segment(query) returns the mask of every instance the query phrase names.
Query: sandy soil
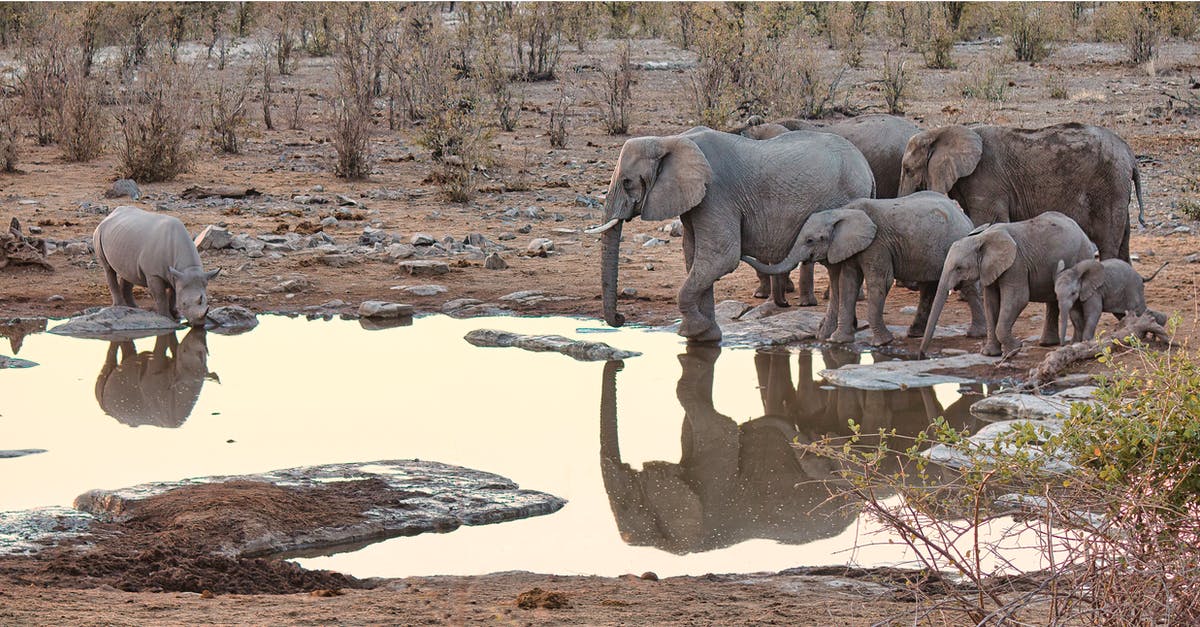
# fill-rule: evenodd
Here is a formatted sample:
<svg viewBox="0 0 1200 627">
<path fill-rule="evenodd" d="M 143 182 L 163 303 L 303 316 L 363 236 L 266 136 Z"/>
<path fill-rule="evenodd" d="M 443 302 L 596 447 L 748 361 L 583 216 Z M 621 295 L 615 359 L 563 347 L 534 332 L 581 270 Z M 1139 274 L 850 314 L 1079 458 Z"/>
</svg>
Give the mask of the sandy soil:
<svg viewBox="0 0 1200 627">
<path fill-rule="evenodd" d="M 494 241 L 529 224 L 529 231 L 510 241 L 509 270 L 487 271 L 478 260 L 453 265 L 449 274 L 428 279 L 403 276 L 393 263 L 369 259 L 347 268 L 329 268 L 299 254 L 251 259 L 234 250 L 203 254 L 206 266 L 223 268 L 209 291 L 214 305 L 239 303 L 256 311 L 296 311 L 340 299 L 346 312 L 368 299 L 409 301 L 421 312 L 437 312 L 445 301 L 466 297 L 489 301 L 516 290 L 537 289 L 570 299 L 513 307 L 522 313 L 599 316 L 599 240 L 578 231 L 597 222 L 601 211 L 577 203 L 577 196 L 600 197 L 625 137 L 605 136 L 583 88 L 571 114 L 569 147 L 551 150 L 545 135 L 554 84 L 527 85 L 527 104 L 516 132 L 494 134 L 507 165 L 491 170 L 479 196 L 467 205 L 447 203 L 427 178 L 431 166 L 428 152 L 415 144 L 417 128 L 388 133 L 385 118 L 378 118 L 375 172 L 368 181 L 346 182 L 333 177 L 333 157 L 316 92 L 330 80 L 329 60 L 303 58 L 297 74 L 279 79 L 278 89 L 312 91 L 303 100 L 304 130 L 265 131 L 253 120 L 241 155 L 198 154 L 194 168 L 174 181 L 142 186 L 146 197 L 139 203 L 102 199 L 117 170 L 112 153 L 87 164 L 64 164 L 53 147 L 38 148 L 26 137 L 21 174 L 0 176 L 0 220 L 13 216 L 43 229 L 43 237 L 66 241 L 89 235 L 101 216 L 79 208 L 82 202 L 179 207 L 178 195 L 192 185 L 250 185 L 267 195 L 265 199 L 173 210 L 194 233 L 211 223 L 254 234 L 303 229 L 328 214 L 334 205 L 295 205 L 290 198 L 323 185 L 325 198 L 340 193 L 362 202 L 364 220 L 344 220 L 328 233 L 340 243 L 356 240 L 364 227 L 374 225 L 406 239 L 417 232 L 460 239 L 477 232 Z M 596 578 L 507 573 L 478 577 L 417 578 L 373 583 L 375 589 L 345 589 L 333 595 L 328 584 L 314 581 L 297 594 L 249 596 L 171 592 L 122 592 L 109 583 L 85 591 L 24 584 L 11 574 L 0 578 L 0 621 L 9 624 L 462 624 L 484 622 L 535 624 L 870 624 L 890 616 L 912 616 L 915 606 L 865 587 L 832 588 L 816 580 L 801 584 L 785 574 L 741 584 L 735 578 Z M 1061 46 L 1044 64 L 1008 65 L 1010 98 L 1002 104 L 963 99 L 956 88 L 994 49 L 986 44 L 956 47 L 957 70 L 919 70 L 920 88 L 907 111 L 923 127 L 970 121 L 1035 126 L 1073 120 L 1108 126 L 1123 136 L 1141 158 L 1150 228 L 1135 231 L 1131 247 L 1145 276 L 1166 260 L 1171 263 L 1146 290 L 1152 308 L 1183 314 L 1182 338 L 1196 337 L 1196 267 L 1183 259 L 1198 250 L 1193 223 L 1172 211 L 1180 197 L 1196 198 L 1198 118 L 1167 109 L 1163 92 L 1187 91 L 1198 68 L 1194 46 L 1168 44 L 1157 64 L 1158 76 L 1121 64 L 1123 53 L 1117 45 L 1080 43 Z M 0 269 L 0 316 L 62 316 L 110 302 L 103 276 L 90 255 L 69 257 L 61 252 L 50 257 L 56 272 L 26 267 Z M 638 291 L 621 304 L 631 323 L 664 324 L 676 318 L 675 293 L 685 273 L 678 238 L 668 238 L 658 222 L 628 224 L 621 283 Z M 692 126 L 686 72 L 644 71 L 638 73 L 634 135 L 676 133 Z M 880 70 L 882 50 L 872 50 L 863 69 L 850 71 L 851 103 L 866 112 L 880 111 L 882 99 L 872 81 Z M 744 266 L 716 285 L 717 299 L 751 300 L 754 274 Z M 636 41 L 633 61 L 688 59 L 689 55 L 658 41 Z M 534 588 L 565 595 L 565 608 L 519 609 L 517 596 Z M 1046 350 L 1031 346 L 989 378 L 1016 375 L 1040 359 Z M 887 305 L 889 324 L 909 324 L 901 309 L 916 302 L 915 293 L 898 289 Z M 436 296 L 402 296 L 390 287 L 423 283 L 443 284 L 449 291 Z M 535 236 L 553 239 L 556 251 L 545 259 L 518 255 Z M 584 54 L 566 53 L 563 68 L 611 53 L 613 42 L 601 41 Z M 1040 328 L 1040 308 L 1033 307 L 1021 318 L 1019 334 L 1034 335 Z M 275 290 L 282 280 L 302 275 L 311 286 L 293 295 Z M 505 209 L 539 207 L 544 219 L 504 218 Z M 1047 79 L 1061 76 L 1070 97 L 1050 100 Z M 646 249 L 633 242 L 640 233 L 673 240 L 667 245 Z M 952 302 L 944 320 L 966 321 L 966 305 Z M 962 338 L 943 345 L 974 350 L 979 343 Z M 915 342 L 900 338 L 898 350 L 915 350 Z M 505 191 L 523 178 L 529 191 Z M 583 72 L 576 82 L 596 81 L 595 72 Z M 922 68 L 920 57 L 911 54 L 910 67 Z"/>
</svg>

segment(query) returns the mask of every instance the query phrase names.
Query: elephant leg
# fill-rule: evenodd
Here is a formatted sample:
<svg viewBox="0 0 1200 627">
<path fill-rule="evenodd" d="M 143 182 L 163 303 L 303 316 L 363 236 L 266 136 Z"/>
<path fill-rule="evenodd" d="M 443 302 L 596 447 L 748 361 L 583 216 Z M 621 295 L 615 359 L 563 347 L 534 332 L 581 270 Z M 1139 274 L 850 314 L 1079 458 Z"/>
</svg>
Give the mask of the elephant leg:
<svg viewBox="0 0 1200 627">
<path fill-rule="evenodd" d="M 894 340 L 894 336 L 887 327 L 883 317 L 884 307 L 889 290 L 893 282 L 893 274 L 890 268 L 884 268 L 881 272 L 865 275 L 864 281 L 867 304 L 868 320 L 872 333 L 871 345 L 880 346 L 888 344 Z"/>
<path fill-rule="evenodd" d="M 838 322 L 838 313 L 840 273 L 840 265 L 826 265 L 829 281 L 829 286 L 827 302 L 827 310 L 817 334 L 817 339 L 826 340 L 837 330 Z"/>
<path fill-rule="evenodd" d="M 1044 323 L 1042 335 L 1039 341 L 1039 345 L 1044 346 L 1055 346 L 1061 344 L 1061 339 L 1059 336 L 1059 318 L 1060 312 L 1057 302 L 1052 301 L 1046 303 L 1046 310 L 1044 318 Z"/>
<path fill-rule="evenodd" d="M 1102 312 L 1102 303 L 1100 298 L 1093 298 L 1082 303 L 1082 317 L 1084 321 L 1083 330 L 1083 341 L 1089 341 L 1095 338 L 1096 331 Z"/>
<path fill-rule="evenodd" d="M 907 332 L 907 337 L 912 338 L 919 338 L 923 336 L 925 328 L 927 324 L 932 304 L 936 294 L 937 282 L 922 282 L 918 284 L 919 298 L 916 314 L 912 323 Z"/>
<path fill-rule="evenodd" d="M 818 304 L 814 291 L 814 264 L 810 262 L 806 262 L 800 265 L 800 276 L 798 284 L 799 297 L 798 302 L 798 306 L 814 306 Z"/>
<path fill-rule="evenodd" d="M 759 283 L 758 287 L 753 294 L 754 298 L 764 299 L 772 295 L 772 276 L 760 272 L 756 272 Z"/>
<path fill-rule="evenodd" d="M 1085 319 L 1082 306 L 1078 304 L 1069 310 L 1068 315 L 1073 328 L 1072 333 L 1072 342 L 1077 343 L 1083 341 L 1085 325 Z"/>
<path fill-rule="evenodd" d="M 787 274 L 779 274 L 770 277 L 770 282 L 772 298 L 775 305 L 779 307 L 790 307 L 785 295 L 785 285 L 787 278 Z"/>
<path fill-rule="evenodd" d="M 172 318 L 172 311 L 174 307 L 173 299 L 170 297 L 168 284 L 164 281 L 156 277 L 150 277 L 148 281 L 148 288 L 154 300 L 156 312 L 165 317 Z"/>
<path fill-rule="evenodd" d="M 973 282 L 961 288 L 960 293 L 968 304 L 971 314 L 971 322 L 966 334 L 970 338 L 984 337 L 987 332 L 987 323 L 985 319 L 985 314 L 979 287 L 977 282 Z"/>
<path fill-rule="evenodd" d="M 1023 343 L 1013 336 L 1013 326 L 1020 314 L 1028 304 L 1029 298 L 1029 290 L 1024 278 L 1010 280 L 1007 285 L 1001 286 L 998 313 L 996 325 L 996 337 L 1004 353 L 1011 353 L 1020 349 Z M 1055 305 L 1054 325 L 1057 326 L 1057 305 Z M 1053 332 L 1057 335 L 1057 329 Z"/>
<path fill-rule="evenodd" d="M 1001 349 L 997 337 L 998 314 L 1000 305 L 999 290 L 996 283 L 983 288 L 983 302 L 987 327 L 986 332 L 986 338 L 981 351 L 983 355 L 996 356 L 1001 354 Z"/>
<path fill-rule="evenodd" d="M 838 318 L 837 329 L 829 338 L 830 342 L 841 343 L 853 343 L 856 330 L 856 322 L 855 318 L 857 298 L 862 279 L 861 271 L 855 266 L 851 264 L 842 264 L 839 275 L 837 291 L 837 314 Z"/>
<path fill-rule="evenodd" d="M 679 292 L 678 300 L 682 318 L 678 333 L 691 341 L 700 342 L 718 342 L 721 338 L 721 330 L 716 321 L 713 284 L 721 277 L 735 269 L 739 261 L 738 250 L 734 248 L 711 250 L 706 250 L 701 241 L 697 243 L 692 266 L 686 279 Z"/>
</svg>

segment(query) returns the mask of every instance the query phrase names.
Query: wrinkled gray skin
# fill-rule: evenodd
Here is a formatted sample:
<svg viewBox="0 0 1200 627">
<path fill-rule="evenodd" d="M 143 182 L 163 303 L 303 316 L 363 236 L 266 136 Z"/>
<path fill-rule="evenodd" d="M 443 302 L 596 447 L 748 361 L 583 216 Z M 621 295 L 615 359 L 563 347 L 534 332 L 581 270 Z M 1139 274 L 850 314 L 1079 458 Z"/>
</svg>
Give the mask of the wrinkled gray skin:
<svg viewBox="0 0 1200 627">
<path fill-rule="evenodd" d="M 981 352 L 986 355 L 1006 354 L 1020 349 L 1022 343 L 1011 335 L 1013 323 L 1029 301 L 1046 303 L 1046 313 L 1040 344 L 1044 346 L 1057 345 L 1060 339 L 1058 324 L 1059 311 L 1054 282 L 1058 262 L 1071 265 L 1093 257 L 1096 248 L 1076 223 L 1061 213 L 1050 211 L 1020 222 L 998 224 L 979 229 L 951 245 L 946 257 L 920 350 L 922 357 L 926 352 L 950 290 L 977 281 L 982 284 L 987 336 Z"/>
<path fill-rule="evenodd" d="M 1144 283 L 1151 281 L 1166 264 L 1161 265 L 1149 278 L 1144 278 L 1127 262 L 1115 258 L 1102 261 L 1090 260 L 1081 261 L 1070 267 L 1060 264 L 1056 270 L 1055 287 L 1060 312 L 1070 312 L 1060 319 L 1060 336 L 1065 339 L 1069 317 L 1074 329 L 1072 342 L 1089 341 L 1094 339 L 1099 319 L 1102 313 L 1111 313 L 1120 321 L 1128 312 L 1139 316 L 1147 311 L 1144 293 Z M 1166 316 L 1158 312 L 1150 311 L 1159 324 L 1165 324 Z"/>
<path fill-rule="evenodd" d="M 157 313 L 178 321 L 181 312 L 190 326 L 203 326 L 209 306 L 207 284 L 220 270 L 205 272 L 194 244 L 182 222 L 177 218 L 147 212 L 132 206 L 122 206 L 117 208 L 98 225 L 93 235 L 93 244 L 97 260 L 105 271 L 114 306 L 138 307 L 131 291 L 134 285 L 147 287 L 154 299 Z"/>
<path fill-rule="evenodd" d="M 603 232 L 602 291 L 605 321 L 617 328 L 625 319 L 616 309 L 619 247 L 622 223 L 639 215 L 645 220 L 664 220 L 679 216 L 683 227 L 683 249 L 688 275 L 677 297 L 682 317 L 679 334 L 693 341 L 718 342 L 722 336 L 714 314 L 713 283 L 735 269 L 742 254 L 772 263 L 784 258 L 805 220 L 813 213 L 841 206 L 853 198 L 870 197 L 874 185 L 868 164 L 859 151 L 841 137 L 823 133 L 795 132 L 762 142 L 701 127 L 676 136 L 633 138 L 624 144 L 605 200 L 605 224 L 588 232 Z M 801 295 L 813 301 L 811 265 L 802 275 Z"/>
<path fill-rule="evenodd" d="M 919 127 L 904 118 L 883 114 L 873 114 L 860 116 L 829 124 L 788 118 L 766 124 L 759 116 L 752 116 L 745 125 L 730 130 L 729 132 L 760 140 L 772 138 L 789 131 L 800 130 L 831 133 L 845 138 L 863 153 L 871 169 L 876 185 L 875 198 L 896 198 L 899 185 L 900 168 L 908 140 L 920 131 Z M 768 277 L 760 273 L 759 277 L 760 285 L 753 296 L 764 299 L 772 290 Z"/>
<path fill-rule="evenodd" d="M 108 415 L 127 425 L 136 427 L 143 425 L 173 428 L 181 426 L 189 416 L 199 396 L 206 378 L 215 378 L 207 369 L 206 331 L 201 326 L 190 329 L 180 343 L 173 332 L 156 337 L 153 351 L 138 352 L 133 342 L 111 342 L 104 364 L 95 384 L 95 395 L 100 408 Z"/>
<path fill-rule="evenodd" d="M 758 271 L 769 274 L 788 271 L 800 262 L 812 261 L 839 265 L 839 302 L 836 306 L 837 322 L 826 320 L 820 338 L 840 343 L 852 342 L 855 334 L 855 297 L 865 279 L 869 323 L 873 332 L 872 345 L 888 344 L 894 339 L 883 320 L 884 301 L 894 281 L 918 285 L 920 297 L 916 316 L 908 331 L 908 337 L 921 337 L 924 333 L 943 265 L 951 245 L 972 231 L 972 224 L 953 200 L 936 192 L 920 192 L 898 199 L 858 199 L 838 209 L 813 214 L 805 224 L 787 258 L 780 264 L 766 266 L 751 258 L 742 258 Z M 971 308 L 972 322 L 967 336 L 982 337 L 987 329 L 977 284 L 967 283 L 963 290 Z"/>
<path fill-rule="evenodd" d="M 1105 128 L 1068 122 L 1035 130 L 988 126 L 949 126 L 921 132 L 910 139 L 903 159 L 899 191 L 901 196 L 925 189 L 945 193 L 958 202 L 976 225 L 1026 220 L 1052 208 L 1074 219 L 1099 248 L 1101 259 L 1118 258 L 1129 261 L 1130 219 L 1128 209 L 1131 191 L 1136 190 L 1139 222 L 1144 224 L 1140 175 L 1134 153 L 1122 139 Z"/>
</svg>

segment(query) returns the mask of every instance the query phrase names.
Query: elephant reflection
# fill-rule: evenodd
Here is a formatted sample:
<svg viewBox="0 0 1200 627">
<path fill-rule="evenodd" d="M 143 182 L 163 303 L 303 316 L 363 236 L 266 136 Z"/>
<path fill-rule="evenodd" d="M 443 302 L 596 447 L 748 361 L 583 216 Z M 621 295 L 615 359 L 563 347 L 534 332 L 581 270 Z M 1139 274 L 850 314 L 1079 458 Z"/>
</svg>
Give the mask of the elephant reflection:
<svg viewBox="0 0 1200 627">
<path fill-rule="evenodd" d="M 206 379 L 220 380 L 207 370 L 206 332 L 201 326 L 190 329 L 181 342 L 177 340 L 175 332 L 156 337 L 153 351 L 138 353 L 133 341 L 110 342 L 105 363 L 96 381 L 95 394 L 99 405 L 104 412 L 126 425 L 135 426 L 147 425 L 172 428 L 181 426 L 191 413 Z"/>
<path fill-rule="evenodd" d="M 621 460 L 617 431 L 616 376 L 622 363 L 610 362 L 605 366 L 601 400 L 601 467 L 604 484 L 622 538 L 632 545 L 648 545 L 679 554 L 717 549 L 755 538 L 769 539 L 788 544 L 801 544 L 835 536 L 851 523 L 856 513 L 828 496 L 839 482 L 833 462 L 797 450 L 791 443 L 806 443 L 827 435 L 850 434 L 846 419 L 853 418 L 868 430 L 894 427 L 901 433 L 921 431 L 937 415 L 965 413 L 966 404 L 943 412 L 930 389 L 895 392 L 871 392 L 847 389 L 824 390 L 812 380 L 812 354 L 800 353 L 799 385 L 792 384 L 789 353 L 762 353 L 755 356 L 765 414 L 740 425 L 714 409 L 712 398 L 713 374 L 720 347 L 693 345 L 679 358 L 682 368 L 676 394 L 685 413 L 682 426 L 682 457 L 679 463 L 651 460 L 638 472 Z M 835 368 L 838 357 L 852 353 L 827 354 L 825 364 Z"/>
</svg>

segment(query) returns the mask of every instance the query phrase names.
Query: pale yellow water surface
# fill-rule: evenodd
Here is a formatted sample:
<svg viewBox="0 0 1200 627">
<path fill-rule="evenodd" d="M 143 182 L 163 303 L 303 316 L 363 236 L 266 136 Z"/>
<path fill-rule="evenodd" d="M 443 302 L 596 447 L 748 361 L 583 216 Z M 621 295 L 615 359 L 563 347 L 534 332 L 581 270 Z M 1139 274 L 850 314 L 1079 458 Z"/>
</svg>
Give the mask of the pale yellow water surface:
<svg viewBox="0 0 1200 627">
<path fill-rule="evenodd" d="M 305 566 L 371 576 L 483 573 L 506 570 L 609 575 L 648 571 L 664 575 L 775 570 L 799 565 L 892 563 L 909 558 L 896 544 L 849 550 L 871 528 L 850 511 L 821 504 L 825 491 L 810 480 L 829 476 L 828 464 L 795 455 L 787 443 L 845 429 L 845 418 L 913 433 L 941 412 L 968 424 L 956 386 L 888 394 L 821 389 L 817 375 L 826 359 L 851 360 L 851 355 L 801 351 L 768 355 L 745 349 L 691 350 L 674 334 L 637 329 L 606 332 L 598 321 L 567 318 L 480 318 L 465 320 L 430 315 L 404 327 L 367 332 L 355 322 L 262 317 L 260 327 L 245 335 L 189 338 L 181 331 L 176 348 L 149 338 L 134 343 L 143 360 L 122 364 L 119 350 L 107 368 L 110 343 L 38 334 L 27 337 L 19 356 L 41 364 L 31 369 L 0 371 L 0 449 L 47 448 L 47 453 L 0 460 L 0 511 L 68 504 L 83 491 L 200 476 L 251 473 L 304 465 L 404 458 L 433 460 L 493 472 L 569 500 L 559 513 L 525 520 L 390 540 L 354 552 L 300 560 Z M 625 361 L 621 371 L 551 353 L 471 346 L 461 337 L 477 327 L 587 339 L 645 353 Z M 602 411 L 602 387 L 615 384 L 616 405 Z M 195 348 L 207 340 L 207 362 Z"/>
</svg>

